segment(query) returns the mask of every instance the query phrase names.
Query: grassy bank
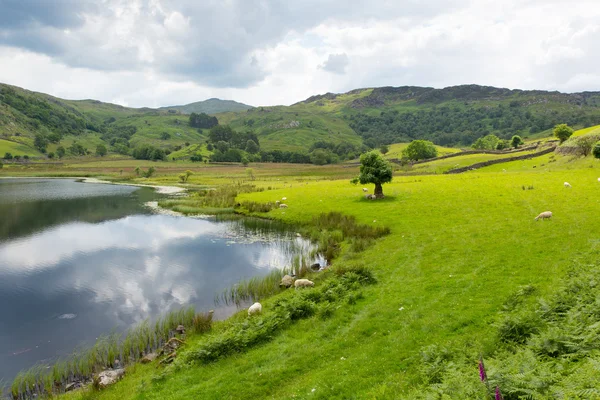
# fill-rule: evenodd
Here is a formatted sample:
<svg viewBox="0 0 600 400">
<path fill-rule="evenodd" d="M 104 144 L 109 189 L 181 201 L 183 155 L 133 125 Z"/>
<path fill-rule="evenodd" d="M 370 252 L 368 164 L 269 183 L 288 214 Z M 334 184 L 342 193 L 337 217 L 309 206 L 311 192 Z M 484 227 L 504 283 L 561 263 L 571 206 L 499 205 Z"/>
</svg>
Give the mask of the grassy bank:
<svg viewBox="0 0 600 400">
<path fill-rule="evenodd" d="M 326 320 L 312 314 L 268 335 L 269 339 L 209 362 L 185 362 L 166 370 L 150 366 L 136 366 L 122 383 L 102 392 L 72 394 L 68 398 L 128 399 L 239 398 L 418 398 L 429 392 L 435 398 L 435 386 L 449 380 L 447 360 L 460 364 L 463 379 L 469 379 L 472 398 L 486 398 L 485 385 L 478 386 L 477 363 L 480 354 L 495 359 L 504 347 L 497 330 L 506 316 L 506 305 L 523 287 L 532 286 L 536 292 L 524 300 L 525 306 L 539 298 L 550 298 L 564 280 L 575 259 L 589 261 L 595 258 L 600 220 L 595 218 L 600 190 L 598 166 L 588 158 L 571 161 L 561 158 L 543 168 L 522 167 L 538 161 L 530 160 L 501 165 L 510 172 L 494 172 L 494 167 L 455 176 L 396 177 L 393 183 L 383 187 L 387 197 L 380 201 L 365 201 L 361 188 L 349 184 L 347 180 L 305 180 L 300 175 L 263 192 L 240 194 L 236 201 L 266 203 L 287 197 L 288 209 L 273 209 L 261 215 L 295 224 L 312 224 L 316 215 L 332 211 L 355 217 L 359 224 L 390 228 L 390 234 L 375 241 L 362 252 L 345 251 L 351 246 L 345 244 L 333 267 L 362 266 L 372 270 L 379 283 L 361 288 L 361 296 L 352 304 L 341 304 Z M 545 209 L 554 212 L 552 221 L 535 222 L 532 218 Z M 278 296 L 262 303 L 266 313 L 275 312 Z M 204 342 L 189 343 L 190 353 L 201 350 Z M 246 316 L 243 312 L 233 318 L 233 322 L 243 324 Z M 563 187 L 564 180 L 574 185 L 572 191 Z M 447 387 L 437 390 L 453 398 Z M 317 279 L 317 289 L 326 283 Z"/>
</svg>

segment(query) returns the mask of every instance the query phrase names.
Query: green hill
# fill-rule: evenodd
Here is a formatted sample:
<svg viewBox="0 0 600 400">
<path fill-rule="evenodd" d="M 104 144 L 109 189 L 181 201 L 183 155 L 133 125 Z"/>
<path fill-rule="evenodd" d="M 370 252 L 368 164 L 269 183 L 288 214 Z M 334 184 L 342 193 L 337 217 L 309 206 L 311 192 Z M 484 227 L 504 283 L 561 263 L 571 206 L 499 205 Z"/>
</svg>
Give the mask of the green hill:
<svg viewBox="0 0 600 400">
<path fill-rule="evenodd" d="M 228 124 L 237 131 L 253 131 L 259 140 L 261 150 L 308 153 L 315 145 L 336 152 L 340 159 L 354 156 L 366 146 L 374 148 L 382 144 L 409 142 L 414 139 L 426 139 L 445 147 L 468 146 L 478 138 L 491 133 L 505 139 L 517 134 L 530 139 L 550 136 L 553 125 L 564 122 L 579 129 L 600 124 L 600 92 L 587 92 L 567 94 L 558 92 L 514 90 L 474 85 L 457 86 L 440 89 L 407 86 L 357 89 L 346 93 L 317 95 L 289 106 L 251 107 L 239 103 L 214 99 L 188 105 L 154 109 L 146 108 L 134 109 L 92 100 L 65 100 L 0 83 L 0 138 L 30 147 L 30 154 L 36 153 L 34 138 L 39 134 L 49 142 L 47 150 L 51 152 L 76 142 L 92 153 L 98 144 L 104 143 L 110 152 L 124 154 L 141 145 L 150 145 L 168 151 L 192 155 L 191 146 L 204 144 L 208 132 L 192 128 L 185 112 L 203 110 L 209 114 L 230 106 L 243 107 L 241 111 L 220 112 L 215 115 L 221 125 Z"/>
<path fill-rule="evenodd" d="M 172 110 L 180 112 L 184 114 L 199 113 L 214 114 L 228 112 L 246 111 L 255 107 L 230 100 L 223 100 L 215 98 L 205 100 L 184 105 L 162 107 L 158 110 Z"/>
</svg>

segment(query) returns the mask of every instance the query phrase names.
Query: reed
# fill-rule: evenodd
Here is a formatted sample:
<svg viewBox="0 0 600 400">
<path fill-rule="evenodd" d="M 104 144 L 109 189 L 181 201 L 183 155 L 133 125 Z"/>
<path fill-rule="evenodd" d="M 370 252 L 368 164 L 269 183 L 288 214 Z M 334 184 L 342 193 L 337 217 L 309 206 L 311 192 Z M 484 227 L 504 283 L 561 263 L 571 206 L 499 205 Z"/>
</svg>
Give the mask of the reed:
<svg viewBox="0 0 600 400">
<path fill-rule="evenodd" d="M 147 319 L 124 333 L 113 332 L 99 337 L 93 346 L 86 348 L 78 348 L 68 357 L 56 361 L 51 367 L 47 365 L 37 365 L 25 371 L 21 371 L 13 381 L 10 387 L 10 394 L 13 399 L 20 400 L 44 395 L 49 396 L 63 392 L 69 383 L 80 381 L 89 381 L 96 373 L 108 368 L 113 368 L 125 366 L 140 360 L 144 355 L 161 347 L 174 333 L 175 328 L 180 324 L 198 333 L 205 332 L 211 328 L 212 313 L 198 314 L 193 307 L 189 307 L 171 311 L 156 319 L 152 325 Z"/>
</svg>

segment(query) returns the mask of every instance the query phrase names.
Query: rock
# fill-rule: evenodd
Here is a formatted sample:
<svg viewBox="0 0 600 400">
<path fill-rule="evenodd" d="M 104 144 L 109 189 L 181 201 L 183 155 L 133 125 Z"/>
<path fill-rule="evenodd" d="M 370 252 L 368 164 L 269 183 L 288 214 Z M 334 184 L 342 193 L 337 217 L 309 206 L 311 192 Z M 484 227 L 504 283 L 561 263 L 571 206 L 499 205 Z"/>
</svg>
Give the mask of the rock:
<svg viewBox="0 0 600 400">
<path fill-rule="evenodd" d="M 146 364 L 151 362 L 155 360 L 157 358 L 157 354 L 155 353 L 148 353 L 150 354 L 146 354 L 140 361 L 142 364 Z"/>
<path fill-rule="evenodd" d="M 321 267 L 319 263 L 315 263 L 310 266 L 310 268 L 314 271 L 316 271 L 320 270 Z"/>
<path fill-rule="evenodd" d="M 72 382 L 66 385 L 65 389 L 65 393 L 66 392 L 72 391 L 79 388 L 83 386 L 82 382 L 78 381 L 74 382 Z"/>
<path fill-rule="evenodd" d="M 117 369 L 115 370 L 107 370 L 99 373 L 98 377 L 99 387 L 103 388 L 113 384 L 120 380 L 125 374 L 125 369 Z"/>
<path fill-rule="evenodd" d="M 289 275 L 284 275 L 286 276 L 282 277 L 280 284 L 280 287 L 284 287 L 288 288 L 292 286 L 294 283 L 294 279 Z"/>
<path fill-rule="evenodd" d="M 179 334 L 184 334 L 185 332 L 185 327 L 182 325 L 178 325 L 176 329 L 176 332 Z"/>
</svg>

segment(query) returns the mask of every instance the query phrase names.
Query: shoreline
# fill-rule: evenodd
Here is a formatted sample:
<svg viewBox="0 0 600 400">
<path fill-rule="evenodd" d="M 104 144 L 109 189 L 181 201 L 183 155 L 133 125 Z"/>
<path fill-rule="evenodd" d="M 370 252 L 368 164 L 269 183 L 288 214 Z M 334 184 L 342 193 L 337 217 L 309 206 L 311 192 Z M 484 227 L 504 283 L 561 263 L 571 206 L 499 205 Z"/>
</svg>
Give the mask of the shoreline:
<svg viewBox="0 0 600 400">
<path fill-rule="evenodd" d="M 114 182 L 97 178 L 83 177 L 48 177 L 28 176 L 24 177 L 16 176 L 2 176 L 0 179 L 73 179 L 85 183 L 107 184 L 116 185 L 120 185 L 140 187 L 147 187 L 155 189 L 157 193 L 162 194 L 176 194 L 186 192 L 188 189 L 176 186 L 171 186 L 155 185 L 135 183 Z"/>
</svg>

